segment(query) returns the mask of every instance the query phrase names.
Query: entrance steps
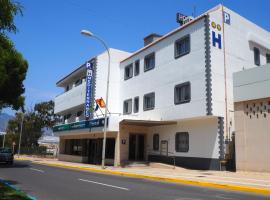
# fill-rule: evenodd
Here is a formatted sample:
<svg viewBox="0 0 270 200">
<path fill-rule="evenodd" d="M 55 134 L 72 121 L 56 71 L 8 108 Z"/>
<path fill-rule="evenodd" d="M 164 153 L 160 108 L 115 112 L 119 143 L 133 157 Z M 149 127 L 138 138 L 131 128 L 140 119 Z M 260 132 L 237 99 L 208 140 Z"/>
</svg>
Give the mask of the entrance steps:
<svg viewBox="0 0 270 200">
<path fill-rule="evenodd" d="M 161 163 L 145 161 L 129 161 L 125 163 L 122 167 L 127 168 L 135 168 L 142 167 L 140 168 L 149 167 L 155 168 L 168 169 L 174 169 L 174 166 L 172 165 Z"/>
</svg>

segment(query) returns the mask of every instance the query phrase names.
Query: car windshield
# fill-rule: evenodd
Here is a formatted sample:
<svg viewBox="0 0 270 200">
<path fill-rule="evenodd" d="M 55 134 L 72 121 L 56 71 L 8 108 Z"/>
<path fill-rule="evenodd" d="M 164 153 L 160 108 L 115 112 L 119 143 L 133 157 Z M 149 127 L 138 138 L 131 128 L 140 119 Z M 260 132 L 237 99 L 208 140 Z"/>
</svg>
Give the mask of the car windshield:
<svg viewBox="0 0 270 200">
<path fill-rule="evenodd" d="M 11 149 L 7 148 L 0 148 L 0 153 L 12 153 Z"/>
</svg>

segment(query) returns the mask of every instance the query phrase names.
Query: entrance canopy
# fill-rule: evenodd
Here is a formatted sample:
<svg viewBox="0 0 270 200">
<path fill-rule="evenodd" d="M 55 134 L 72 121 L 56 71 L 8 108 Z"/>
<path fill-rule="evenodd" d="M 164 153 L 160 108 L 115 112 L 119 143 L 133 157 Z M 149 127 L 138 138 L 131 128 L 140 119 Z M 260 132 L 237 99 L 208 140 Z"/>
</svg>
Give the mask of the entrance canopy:
<svg viewBox="0 0 270 200">
<path fill-rule="evenodd" d="M 128 125 L 145 126 L 151 127 L 153 126 L 170 125 L 178 124 L 177 123 L 177 121 L 160 121 L 144 120 L 137 120 L 125 119 L 120 122 L 121 125 Z"/>
</svg>

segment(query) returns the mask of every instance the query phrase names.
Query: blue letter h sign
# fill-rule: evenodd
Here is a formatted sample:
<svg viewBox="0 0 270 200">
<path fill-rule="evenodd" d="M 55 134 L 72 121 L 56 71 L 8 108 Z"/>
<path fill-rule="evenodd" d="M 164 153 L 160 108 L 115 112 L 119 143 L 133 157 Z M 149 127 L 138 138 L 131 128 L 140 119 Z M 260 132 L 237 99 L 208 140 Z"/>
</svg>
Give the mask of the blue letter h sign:
<svg viewBox="0 0 270 200">
<path fill-rule="evenodd" d="M 213 30 L 212 32 L 212 44 L 215 48 L 216 46 L 216 42 L 218 44 L 218 48 L 221 49 L 221 34 L 218 34 L 218 37 L 216 37 L 216 34 Z"/>
</svg>

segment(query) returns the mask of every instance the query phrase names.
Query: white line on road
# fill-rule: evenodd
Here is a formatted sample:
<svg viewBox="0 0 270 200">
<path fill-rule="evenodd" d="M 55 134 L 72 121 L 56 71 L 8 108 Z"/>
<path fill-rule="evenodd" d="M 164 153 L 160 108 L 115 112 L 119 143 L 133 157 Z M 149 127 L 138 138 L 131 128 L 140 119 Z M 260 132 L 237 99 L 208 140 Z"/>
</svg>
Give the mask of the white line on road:
<svg viewBox="0 0 270 200">
<path fill-rule="evenodd" d="M 44 171 L 39 169 L 31 168 L 30 169 L 30 170 L 37 171 L 43 173 L 44 173 Z"/>
<path fill-rule="evenodd" d="M 115 188 L 129 191 L 129 189 L 127 188 L 116 186 L 102 183 L 88 180 L 84 179 L 77 179 L 84 182 L 87 182 L 92 183 L 105 186 L 110 187 L 111 187 Z"/>
</svg>

